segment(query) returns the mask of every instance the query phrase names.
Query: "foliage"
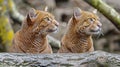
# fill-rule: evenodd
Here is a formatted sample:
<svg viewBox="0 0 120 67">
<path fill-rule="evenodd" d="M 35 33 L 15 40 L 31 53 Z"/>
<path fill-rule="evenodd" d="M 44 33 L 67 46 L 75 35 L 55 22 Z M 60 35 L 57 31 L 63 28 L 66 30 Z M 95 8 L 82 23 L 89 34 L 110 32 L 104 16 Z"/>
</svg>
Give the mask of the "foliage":
<svg viewBox="0 0 120 67">
<path fill-rule="evenodd" d="M 7 9 L 5 8 L 7 8 L 4 4 L 4 0 L 1 0 L 0 3 L 1 8 L 0 6 L 1 10 L 0 11 L 0 44 L 1 42 L 0 47 L 0 51 L 7 51 L 10 46 L 11 46 L 14 33 L 11 27 L 8 17 L 6 15 Z"/>
</svg>

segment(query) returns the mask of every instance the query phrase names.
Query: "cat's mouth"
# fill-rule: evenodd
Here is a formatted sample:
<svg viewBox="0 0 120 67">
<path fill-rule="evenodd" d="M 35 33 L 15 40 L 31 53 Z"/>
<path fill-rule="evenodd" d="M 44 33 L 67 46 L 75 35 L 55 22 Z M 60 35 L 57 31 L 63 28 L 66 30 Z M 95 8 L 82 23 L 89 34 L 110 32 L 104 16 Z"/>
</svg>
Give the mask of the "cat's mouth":
<svg viewBox="0 0 120 67">
<path fill-rule="evenodd" d="M 55 29 L 50 29 L 46 32 L 54 32 L 58 30 L 57 28 Z"/>
<path fill-rule="evenodd" d="M 99 34 L 101 30 L 102 29 L 98 29 L 96 30 L 90 30 L 90 33 L 93 34 Z"/>
<path fill-rule="evenodd" d="M 90 30 L 90 32 L 99 32 L 101 30 L 99 29 L 95 30 Z"/>
</svg>

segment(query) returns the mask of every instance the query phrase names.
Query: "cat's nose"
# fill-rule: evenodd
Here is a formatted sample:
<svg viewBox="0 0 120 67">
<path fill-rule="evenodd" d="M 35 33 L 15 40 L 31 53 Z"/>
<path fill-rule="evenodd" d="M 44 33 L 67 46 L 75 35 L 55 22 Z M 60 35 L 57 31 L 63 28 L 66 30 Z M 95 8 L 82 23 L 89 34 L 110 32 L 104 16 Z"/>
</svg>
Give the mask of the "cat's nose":
<svg viewBox="0 0 120 67">
<path fill-rule="evenodd" d="M 56 21 L 55 24 L 58 28 L 59 25 L 59 22 Z"/>
<path fill-rule="evenodd" d="M 102 25 L 99 21 L 97 25 L 98 27 L 102 27 Z"/>
</svg>

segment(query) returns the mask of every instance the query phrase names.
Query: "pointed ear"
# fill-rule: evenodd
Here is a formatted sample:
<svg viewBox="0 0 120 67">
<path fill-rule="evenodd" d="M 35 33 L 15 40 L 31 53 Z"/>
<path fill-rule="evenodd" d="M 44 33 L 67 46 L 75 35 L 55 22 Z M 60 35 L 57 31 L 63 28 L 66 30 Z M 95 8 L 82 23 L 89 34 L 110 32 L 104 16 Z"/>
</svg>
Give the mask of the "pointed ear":
<svg viewBox="0 0 120 67">
<path fill-rule="evenodd" d="M 95 14 L 97 14 L 97 9 L 94 9 L 93 12 Z"/>
<path fill-rule="evenodd" d="M 37 14 L 35 9 L 33 8 L 32 7 L 29 11 L 29 15 L 30 19 L 33 19 L 37 17 Z"/>
<path fill-rule="evenodd" d="M 47 13 L 48 9 L 48 7 L 47 5 L 44 9 L 44 11 L 46 11 Z"/>
<path fill-rule="evenodd" d="M 75 9 L 74 7 L 74 11 L 73 16 L 76 20 L 80 18 L 82 10 L 80 8 L 76 7 Z"/>
<path fill-rule="evenodd" d="M 29 11 L 29 12 L 27 16 L 27 21 L 28 25 L 32 25 L 33 23 L 33 21 L 37 16 L 36 12 L 34 8 L 31 8 Z"/>
</svg>

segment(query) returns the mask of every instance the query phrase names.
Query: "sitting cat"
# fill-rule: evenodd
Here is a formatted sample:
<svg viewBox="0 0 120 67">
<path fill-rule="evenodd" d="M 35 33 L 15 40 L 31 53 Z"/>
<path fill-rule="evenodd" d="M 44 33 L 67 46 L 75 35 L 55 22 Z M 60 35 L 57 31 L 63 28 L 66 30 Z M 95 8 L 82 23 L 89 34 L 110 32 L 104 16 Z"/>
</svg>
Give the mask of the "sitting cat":
<svg viewBox="0 0 120 67">
<path fill-rule="evenodd" d="M 62 38 L 61 43 L 62 46 L 61 47 L 58 52 L 61 53 L 78 53 L 89 52 L 94 51 L 93 43 L 92 38 L 91 38 L 93 34 L 99 34 L 101 32 L 101 28 L 102 24 L 100 22 L 98 17 L 95 13 L 97 12 L 95 11 L 94 10 L 92 14 L 92 12 L 84 11 L 79 8 L 75 8 L 74 11 L 74 13 L 71 19 L 69 20 L 68 27 L 67 31 Z"/>
<path fill-rule="evenodd" d="M 21 53 L 52 53 L 52 50 L 50 45 L 49 44 L 46 36 L 50 33 L 53 32 L 55 32 L 58 28 L 59 23 L 56 21 L 53 15 L 46 11 L 44 11 L 36 10 L 32 8 L 29 12 L 27 16 L 23 22 L 22 25 L 21 29 L 18 31 L 16 33 L 13 40 L 13 44 L 11 49 L 10 52 Z"/>
</svg>

